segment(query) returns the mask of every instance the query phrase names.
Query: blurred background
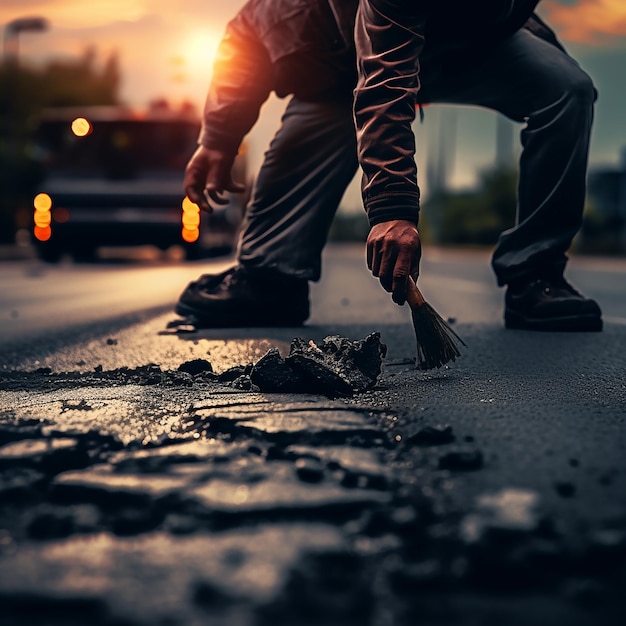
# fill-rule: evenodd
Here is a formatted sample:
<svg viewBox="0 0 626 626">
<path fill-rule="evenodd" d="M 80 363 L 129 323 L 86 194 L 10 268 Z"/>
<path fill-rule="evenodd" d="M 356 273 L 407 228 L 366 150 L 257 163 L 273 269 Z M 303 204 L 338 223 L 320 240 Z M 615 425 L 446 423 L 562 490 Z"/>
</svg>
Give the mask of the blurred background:
<svg viewBox="0 0 626 626">
<path fill-rule="evenodd" d="M 191 0 L 97 0 L 87 3 L 76 0 L 3 0 L 0 9 L 2 56 L 0 67 L 0 249 L 36 254 L 51 263 L 68 254 L 79 260 L 96 259 L 100 248 L 109 245 L 152 245 L 159 250 L 175 250 L 188 259 L 231 252 L 247 196 L 237 196 L 212 220 L 201 218 L 183 197 L 182 179 L 185 162 L 193 151 L 215 51 L 226 24 L 245 1 Z M 424 201 L 421 231 L 426 240 L 444 245 L 491 246 L 514 219 L 519 127 L 487 111 L 470 107 L 426 107 L 424 122 L 416 122 L 419 174 Z M 599 91 L 591 153 L 585 224 L 576 242 L 577 253 L 626 254 L 626 4 L 621 0 L 543 0 L 539 10 L 574 57 L 593 78 Z M 251 183 L 286 102 L 273 98 L 269 99 L 237 162 L 237 177 Z M 360 199 L 357 176 L 344 197 L 331 233 L 335 240 L 361 240 L 368 230 Z"/>
</svg>

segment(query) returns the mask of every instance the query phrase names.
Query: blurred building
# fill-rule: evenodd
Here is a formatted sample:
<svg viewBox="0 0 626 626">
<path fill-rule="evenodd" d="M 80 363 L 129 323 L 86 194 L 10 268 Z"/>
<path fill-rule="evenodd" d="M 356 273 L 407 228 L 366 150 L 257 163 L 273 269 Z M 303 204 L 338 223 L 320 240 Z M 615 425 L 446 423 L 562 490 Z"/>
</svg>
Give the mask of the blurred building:
<svg viewBox="0 0 626 626">
<path fill-rule="evenodd" d="M 622 150 L 620 160 L 616 166 L 605 166 L 593 168 L 589 170 L 587 195 L 589 210 L 589 218 L 586 227 L 586 239 L 592 237 L 606 239 L 611 248 L 615 251 L 626 252 L 626 145 Z"/>
</svg>

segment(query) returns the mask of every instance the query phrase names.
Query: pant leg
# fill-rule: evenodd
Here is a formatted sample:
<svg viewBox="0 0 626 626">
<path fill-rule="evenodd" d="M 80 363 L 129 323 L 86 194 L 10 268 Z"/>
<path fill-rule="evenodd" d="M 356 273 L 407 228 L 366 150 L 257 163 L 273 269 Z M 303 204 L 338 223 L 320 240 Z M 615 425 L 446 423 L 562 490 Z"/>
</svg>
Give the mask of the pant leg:
<svg viewBox="0 0 626 626">
<path fill-rule="evenodd" d="M 424 97 L 431 101 L 478 105 L 490 108 L 524 124 L 521 134 L 522 152 L 519 167 L 518 200 L 516 225 L 502 234 L 493 255 L 492 265 L 500 286 L 519 279 L 562 273 L 567 261 L 566 253 L 581 226 L 584 205 L 589 144 L 596 91 L 590 78 L 573 59 L 556 47 L 525 30 L 521 30 L 503 43 L 487 58 L 463 73 L 449 75 L 439 74 L 429 86 L 427 71 Z"/>
<path fill-rule="evenodd" d="M 281 126 L 270 145 L 257 178 L 239 242 L 238 259 L 246 267 L 273 271 L 299 278 L 317 281 L 321 273 L 321 255 L 332 220 L 343 195 L 357 169 L 356 147 L 351 98 L 341 101 L 306 102 L 293 98 L 286 108 Z"/>
</svg>

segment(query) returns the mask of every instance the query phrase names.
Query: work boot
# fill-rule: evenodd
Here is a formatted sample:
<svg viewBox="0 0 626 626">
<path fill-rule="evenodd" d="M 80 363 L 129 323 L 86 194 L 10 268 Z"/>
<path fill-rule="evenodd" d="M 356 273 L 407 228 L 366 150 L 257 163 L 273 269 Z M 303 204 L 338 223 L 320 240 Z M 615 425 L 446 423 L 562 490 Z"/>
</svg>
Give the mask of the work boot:
<svg viewBox="0 0 626 626">
<path fill-rule="evenodd" d="M 505 327 L 511 329 L 521 329 L 545 331 L 602 331 L 601 309 L 595 300 L 586 298 L 577 291 L 562 277 L 537 279 L 509 285 L 505 297 Z"/>
<path fill-rule="evenodd" d="M 192 317 L 199 326 L 208 327 L 256 327 L 279 326 L 301 326 L 309 315 L 308 280 L 251 270 L 247 270 L 244 266 L 236 266 L 223 274 L 221 280 L 215 280 L 211 274 L 190 283 L 181 295 L 175 309 L 178 314 L 187 317 Z"/>
<path fill-rule="evenodd" d="M 217 274 L 202 274 L 195 280 L 189 283 L 186 290 L 192 288 L 212 289 L 224 280 L 225 277 L 232 272 L 234 268 L 231 267 L 224 271 Z"/>
</svg>

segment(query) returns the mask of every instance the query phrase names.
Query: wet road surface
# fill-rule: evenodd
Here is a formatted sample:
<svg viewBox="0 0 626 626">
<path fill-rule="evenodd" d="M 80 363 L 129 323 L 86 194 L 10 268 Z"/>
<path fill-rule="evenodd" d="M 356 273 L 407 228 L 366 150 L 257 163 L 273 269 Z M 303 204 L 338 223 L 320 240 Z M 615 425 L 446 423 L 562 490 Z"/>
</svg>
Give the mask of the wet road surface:
<svg viewBox="0 0 626 626">
<path fill-rule="evenodd" d="M 601 300 L 607 319 L 605 332 L 578 335 L 505 331 L 500 324 L 502 292 L 493 285 L 486 254 L 433 251 L 423 264 L 422 291 L 441 313 L 456 320 L 455 327 L 469 347 L 455 364 L 427 374 L 413 369 L 414 341 L 408 310 L 395 306 L 365 270 L 360 248 L 330 248 L 326 256 L 324 279 L 312 288 L 313 316 L 305 328 L 175 331 L 170 306 L 186 282 L 205 270 L 203 265 L 131 268 L 2 268 L 0 282 L 6 288 L 16 270 L 33 282 L 12 291 L 3 309 L 0 435 L 0 595 L 6 624 L 199 625 L 331 624 L 354 625 L 622 624 L 626 615 L 621 589 L 626 581 L 626 406 L 624 296 L 619 291 L 624 263 L 575 259 L 570 277 L 584 292 Z M 315 394 L 265 393 L 251 387 L 242 365 L 257 362 L 273 346 L 285 355 L 294 336 L 320 343 L 327 334 L 360 339 L 378 330 L 388 350 L 375 387 L 346 398 Z M 42 308 L 54 308 L 48 326 Z M 59 291 L 69 297 L 54 307 Z"/>
</svg>

